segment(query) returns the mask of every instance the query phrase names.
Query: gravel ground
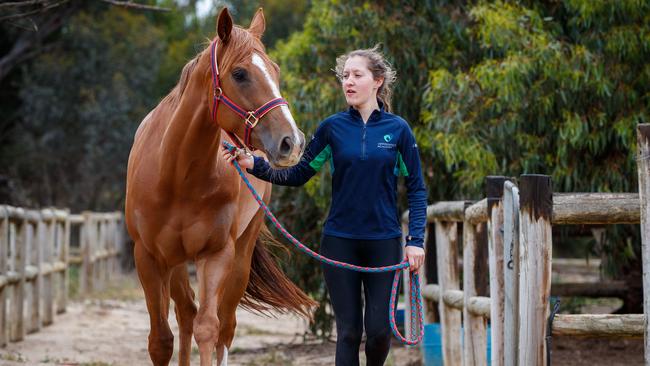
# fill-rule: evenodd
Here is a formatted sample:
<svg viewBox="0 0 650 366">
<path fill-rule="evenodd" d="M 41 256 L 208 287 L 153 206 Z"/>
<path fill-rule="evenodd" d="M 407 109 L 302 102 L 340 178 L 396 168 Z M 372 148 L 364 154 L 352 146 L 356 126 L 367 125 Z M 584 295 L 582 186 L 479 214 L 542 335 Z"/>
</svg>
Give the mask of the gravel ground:
<svg viewBox="0 0 650 366">
<path fill-rule="evenodd" d="M 53 324 L 27 336 L 24 341 L 9 344 L 6 348 L 0 350 L 0 365 L 14 366 L 23 365 L 41 365 L 130 366 L 151 364 L 147 351 L 147 339 L 149 328 L 148 316 L 139 284 L 132 276 L 115 282 L 113 287 L 90 298 L 76 300 L 69 303 L 66 313 L 56 316 Z M 228 365 L 334 365 L 335 343 L 317 340 L 306 340 L 304 336 L 307 326 L 306 320 L 292 316 L 279 314 L 274 317 L 265 317 L 240 309 L 237 314 L 238 322 L 237 332 L 229 354 Z M 421 356 L 418 348 L 408 348 L 395 344 L 386 365 L 419 365 Z M 170 311 L 170 324 L 175 335 L 179 334 L 173 311 Z M 193 343 L 192 365 L 199 363 L 197 346 Z M 177 342 L 172 364 L 176 364 Z"/>
</svg>

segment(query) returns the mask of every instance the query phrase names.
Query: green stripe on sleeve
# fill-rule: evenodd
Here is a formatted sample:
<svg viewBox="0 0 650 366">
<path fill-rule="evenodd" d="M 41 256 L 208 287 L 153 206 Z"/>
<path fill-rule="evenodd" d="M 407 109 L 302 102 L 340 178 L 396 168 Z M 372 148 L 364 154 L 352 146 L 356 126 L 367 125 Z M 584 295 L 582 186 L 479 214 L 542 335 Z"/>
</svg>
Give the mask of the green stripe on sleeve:
<svg viewBox="0 0 650 366">
<path fill-rule="evenodd" d="M 398 150 L 397 154 L 397 158 L 396 165 L 394 170 L 394 174 L 398 176 L 409 176 L 409 173 L 407 168 L 402 158 L 402 156 L 400 152 Z"/>
<path fill-rule="evenodd" d="M 320 170 L 325 162 L 330 158 L 331 154 L 331 149 L 330 145 L 327 145 L 309 164 L 309 166 L 315 170 L 316 172 L 320 171 Z"/>
</svg>

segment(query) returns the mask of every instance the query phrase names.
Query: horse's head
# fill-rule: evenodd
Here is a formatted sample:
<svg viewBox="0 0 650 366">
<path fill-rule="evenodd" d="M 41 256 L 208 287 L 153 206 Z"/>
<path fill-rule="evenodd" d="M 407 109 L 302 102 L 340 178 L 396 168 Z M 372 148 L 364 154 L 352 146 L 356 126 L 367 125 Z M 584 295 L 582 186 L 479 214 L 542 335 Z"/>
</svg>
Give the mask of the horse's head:
<svg viewBox="0 0 650 366">
<path fill-rule="evenodd" d="M 238 136 L 243 140 L 250 141 L 250 145 L 265 152 L 271 163 L 277 166 L 291 166 L 298 162 L 304 149 L 305 141 L 304 133 L 299 130 L 287 105 L 281 98 L 279 87 L 279 68 L 267 55 L 261 40 L 265 27 L 265 19 L 261 9 L 254 15 L 249 30 L 234 26 L 229 11 L 225 7 L 219 14 L 217 22 L 217 41 L 216 62 L 218 66 L 218 79 L 215 93 L 221 97 L 216 114 L 217 123 L 225 130 Z M 251 116 L 249 111 L 258 111 L 257 115 Z M 211 84 L 214 89 L 214 80 Z"/>
</svg>

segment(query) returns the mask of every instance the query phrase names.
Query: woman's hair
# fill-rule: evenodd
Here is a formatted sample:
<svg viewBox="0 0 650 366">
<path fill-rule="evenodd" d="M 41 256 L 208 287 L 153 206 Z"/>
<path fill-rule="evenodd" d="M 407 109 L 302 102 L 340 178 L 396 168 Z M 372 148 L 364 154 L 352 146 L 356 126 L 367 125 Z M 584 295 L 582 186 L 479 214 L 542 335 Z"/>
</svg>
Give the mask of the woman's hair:
<svg viewBox="0 0 650 366">
<path fill-rule="evenodd" d="M 351 57 L 360 56 L 367 59 L 367 65 L 375 80 L 383 77 L 384 80 L 377 93 L 378 98 L 384 103 L 384 107 L 386 111 L 391 111 L 392 85 L 396 78 L 396 73 L 390 64 L 379 50 L 379 45 L 375 45 L 374 47 L 366 49 L 357 49 L 340 56 L 336 60 L 336 65 L 335 72 L 339 80 L 343 80 L 343 72 L 346 61 Z"/>
</svg>

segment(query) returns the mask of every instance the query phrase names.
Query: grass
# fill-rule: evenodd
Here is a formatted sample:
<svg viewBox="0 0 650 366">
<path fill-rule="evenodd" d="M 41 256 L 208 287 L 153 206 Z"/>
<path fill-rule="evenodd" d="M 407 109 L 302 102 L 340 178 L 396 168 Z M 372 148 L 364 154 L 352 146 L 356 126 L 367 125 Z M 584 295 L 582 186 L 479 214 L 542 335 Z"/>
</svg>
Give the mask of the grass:
<svg viewBox="0 0 650 366">
<path fill-rule="evenodd" d="M 144 294 L 136 275 L 134 273 L 128 274 L 121 274 L 116 276 L 107 283 L 103 289 L 85 294 L 80 294 L 80 267 L 76 266 L 71 266 L 69 272 L 69 298 L 72 300 L 94 299 L 99 300 L 118 300 L 125 301 L 140 300 L 144 298 Z"/>
<path fill-rule="evenodd" d="M 293 362 L 289 359 L 287 357 L 284 353 L 274 350 L 260 357 L 250 361 L 245 364 L 248 366 L 266 365 L 283 366 L 292 366 Z"/>
<path fill-rule="evenodd" d="M 129 301 L 140 300 L 144 298 L 144 293 L 140 284 L 135 274 L 125 274 L 115 277 L 102 291 L 97 291 L 89 295 L 92 299 L 105 300 L 114 300 Z"/>
<path fill-rule="evenodd" d="M 249 335 L 259 336 L 270 335 L 276 335 L 277 333 L 273 331 L 266 330 L 254 327 L 248 326 L 241 326 L 243 327 L 238 327 L 236 330 L 236 335 L 240 336 Z"/>
<path fill-rule="evenodd" d="M 0 354 L 0 360 L 19 362 L 23 363 L 26 362 L 26 361 L 21 354 L 17 353 L 8 353 L 6 354 Z"/>
</svg>

